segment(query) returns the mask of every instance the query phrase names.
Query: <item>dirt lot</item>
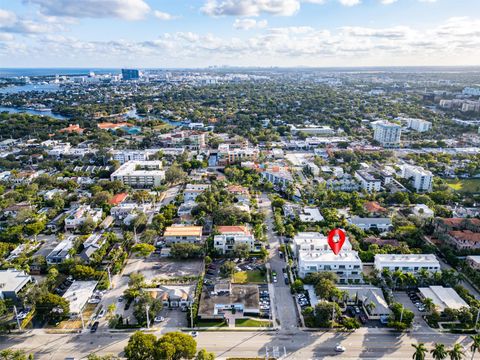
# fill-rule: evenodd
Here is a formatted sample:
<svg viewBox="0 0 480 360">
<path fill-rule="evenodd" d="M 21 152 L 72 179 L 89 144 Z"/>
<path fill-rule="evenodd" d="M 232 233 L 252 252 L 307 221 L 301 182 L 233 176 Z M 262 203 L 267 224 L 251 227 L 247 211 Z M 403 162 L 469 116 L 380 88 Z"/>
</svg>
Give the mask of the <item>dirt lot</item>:
<svg viewBox="0 0 480 360">
<path fill-rule="evenodd" d="M 199 276 L 203 268 L 203 260 L 175 260 L 166 258 L 150 257 L 146 259 L 142 258 L 133 258 L 129 259 L 123 273 L 124 276 L 128 276 L 132 273 L 141 272 L 145 277 L 147 281 L 156 278 L 172 278 L 186 276 Z"/>
</svg>

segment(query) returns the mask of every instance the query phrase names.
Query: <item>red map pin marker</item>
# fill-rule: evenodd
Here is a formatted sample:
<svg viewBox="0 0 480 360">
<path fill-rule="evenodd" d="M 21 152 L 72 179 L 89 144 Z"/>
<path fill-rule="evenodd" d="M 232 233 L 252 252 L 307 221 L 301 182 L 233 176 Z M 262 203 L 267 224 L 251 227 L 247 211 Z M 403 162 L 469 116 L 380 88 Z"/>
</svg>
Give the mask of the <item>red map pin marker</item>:
<svg viewBox="0 0 480 360">
<path fill-rule="evenodd" d="M 345 241 L 346 237 L 345 233 L 343 230 L 339 229 L 334 229 L 329 232 L 328 237 L 328 243 L 331 249 L 334 253 L 336 256 L 339 253 Z"/>
</svg>

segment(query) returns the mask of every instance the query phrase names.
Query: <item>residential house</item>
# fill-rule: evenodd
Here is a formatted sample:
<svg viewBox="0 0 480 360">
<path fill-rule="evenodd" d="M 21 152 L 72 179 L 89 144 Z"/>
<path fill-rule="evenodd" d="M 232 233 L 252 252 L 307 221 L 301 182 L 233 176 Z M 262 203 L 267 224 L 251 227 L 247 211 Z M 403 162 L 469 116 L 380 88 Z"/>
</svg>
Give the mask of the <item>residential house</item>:
<svg viewBox="0 0 480 360">
<path fill-rule="evenodd" d="M 382 232 L 392 230 L 393 226 L 390 218 L 370 218 L 352 217 L 348 220 L 349 224 L 356 226 L 365 231 L 372 230 L 377 230 Z"/>
<path fill-rule="evenodd" d="M 441 270 L 440 264 L 435 255 L 431 254 L 375 254 L 374 267 L 380 274 L 385 268 L 392 272 L 399 270 L 405 272 L 416 274 L 422 269 L 426 270 L 433 273 Z"/>
<path fill-rule="evenodd" d="M 223 254 L 227 254 L 231 253 L 235 250 L 236 246 L 243 244 L 247 245 L 250 252 L 256 251 L 255 244 L 255 239 L 253 235 L 250 231 L 246 226 L 218 226 L 216 231 L 220 234 L 214 236 L 213 243 L 214 243 L 214 247 L 219 253 Z"/>
<path fill-rule="evenodd" d="M 8 269 L 6 270 L 0 270 L 0 299 L 10 299 L 14 301 L 18 301 L 18 294 L 27 287 L 30 283 L 34 282 L 33 278 L 22 270 L 12 269 Z"/>
<path fill-rule="evenodd" d="M 166 228 L 163 237 L 167 244 L 182 243 L 191 243 L 198 244 L 202 243 L 202 226 L 192 226 L 174 225 Z"/>
</svg>

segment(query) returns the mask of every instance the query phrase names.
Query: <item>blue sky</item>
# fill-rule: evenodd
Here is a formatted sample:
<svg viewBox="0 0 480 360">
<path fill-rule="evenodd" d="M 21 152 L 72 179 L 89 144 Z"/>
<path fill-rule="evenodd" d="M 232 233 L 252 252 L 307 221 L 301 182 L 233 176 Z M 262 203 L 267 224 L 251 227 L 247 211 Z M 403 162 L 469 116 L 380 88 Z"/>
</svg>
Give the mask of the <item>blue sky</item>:
<svg viewBox="0 0 480 360">
<path fill-rule="evenodd" d="M 202 67 L 216 65 L 249 66 L 362 66 L 413 65 L 480 65 L 480 0 L 0 0 L 0 67 Z"/>
</svg>

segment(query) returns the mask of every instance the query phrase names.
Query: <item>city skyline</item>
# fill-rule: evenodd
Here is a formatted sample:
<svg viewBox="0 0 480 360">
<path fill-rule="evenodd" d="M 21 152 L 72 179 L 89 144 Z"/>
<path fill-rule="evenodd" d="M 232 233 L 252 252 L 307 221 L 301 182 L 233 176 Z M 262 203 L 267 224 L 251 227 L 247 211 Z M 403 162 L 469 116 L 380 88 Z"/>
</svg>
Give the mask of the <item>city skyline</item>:
<svg viewBox="0 0 480 360">
<path fill-rule="evenodd" d="M 471 15 L 480 11 L 480 4 L 472 0 L 308 0 L 206 0 L 199 1 L 91 0 L 73 2 L 65 0 L 0 1 L 0 61 L 3 67 L 131 67 L 150 68 L 228 66 L 330 67 L 335 66 L 434 66 L 477 65 L 480 54 L 480 18 Z"/>
</svg>

